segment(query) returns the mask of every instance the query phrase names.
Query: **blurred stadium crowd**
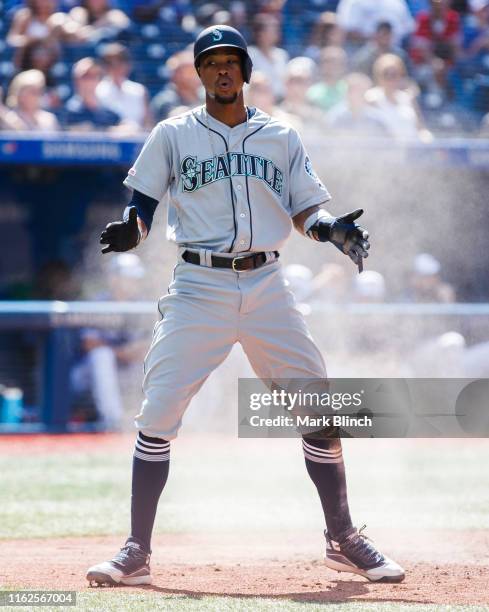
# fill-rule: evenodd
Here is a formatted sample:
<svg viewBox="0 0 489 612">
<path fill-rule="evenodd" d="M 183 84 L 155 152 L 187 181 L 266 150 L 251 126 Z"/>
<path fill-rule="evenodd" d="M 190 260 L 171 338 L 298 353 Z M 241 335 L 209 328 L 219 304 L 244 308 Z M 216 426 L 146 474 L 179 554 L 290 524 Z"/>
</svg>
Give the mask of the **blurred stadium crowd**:
<svg viewBox="0 0 489 612">
<path fill-rule="evenodd" d="M 256 70 L 246 94 L 248 103 L 285 118 L 302 130 L 323 128 L 332 133 L 390 137 L 400 140 L 431 140 L 433 135 L 468 134 L 476 136 L 486 133 L 489 121 L 489 0 L 271 0 L 204 2 L 185 0 L 33 0 L 22 2 L 7 0 L 0 4 L 0 128 L 4 130 L 72 130 L 81 131 L 106 130 L 125 134 L 148 130 L 157 121 L 203 102 L 203 92 L 193 66 L 191 46 L 197 32 L 212 24 L 225 23 L 239 28 L 251 44 L 250 53 Z"/>
</svg>

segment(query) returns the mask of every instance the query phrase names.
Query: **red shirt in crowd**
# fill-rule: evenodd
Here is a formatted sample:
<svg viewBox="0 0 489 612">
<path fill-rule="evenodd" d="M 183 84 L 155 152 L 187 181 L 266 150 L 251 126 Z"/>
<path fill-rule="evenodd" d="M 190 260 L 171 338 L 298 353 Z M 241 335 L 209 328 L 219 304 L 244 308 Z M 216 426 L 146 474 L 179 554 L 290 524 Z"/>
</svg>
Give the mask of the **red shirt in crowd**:
<svg viewBox="0 0 489 612">
<path fill-rule="evenodd" d="M 431 52 L 437 55 L 443 56 L 443 52 L 438 53 L 437 49 L 449 48 L 455 41 L 460 32 L 460 20 L 459 15 L 455 10 L 448 9 L 441 18 L 435 18 L 429 11 L 423 11 L 419 12 L 416 18 L 416 29 L 413 35 L 413 44 L 410 51 L 410 56 L 415 63 L 422 63 L 426 58 L 426 49 L 431 47 Z"/>
</svg>

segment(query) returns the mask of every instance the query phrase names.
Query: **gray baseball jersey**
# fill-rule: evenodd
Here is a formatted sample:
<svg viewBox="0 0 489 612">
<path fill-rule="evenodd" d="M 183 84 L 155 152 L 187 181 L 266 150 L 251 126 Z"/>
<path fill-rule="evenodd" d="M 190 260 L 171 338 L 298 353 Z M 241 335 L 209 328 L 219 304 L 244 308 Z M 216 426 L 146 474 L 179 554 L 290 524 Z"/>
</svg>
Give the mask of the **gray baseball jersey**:
<svg viewBox="0 0 489 612">
<path fill-rule="evenodd" d="M 315 174 L 299 137 L 294 130 L 258 110 L 250 113 L 246 122 L 231 128 L 207 115 L 203 107 L 157 124 L 124 183 L 159 201 L 168 197 L 168 236 L 179 244 L 178 260 L 170 287 L 157 305 L 162 319 L 155 326 L 150 348 L 145 359 L 143 388 L 145 399 L 135 421 L 136 427 L 146 435 L 170 440 L 176 438 L 186 407 L 210 374 L 226 357 L 235 343 L 241 344 L 256 374 L 263 379 L 325 378 L 326 370 L 322 355 L 315 345 L 283 276 L 280 263 L 273 253 L 284 243 L 292 228 L 291 218 L 309 207 L 330 200 L 329 193 Z M 267 252 L 267 263 L 256 270 L 241 271 L 212 267 L 211 254 L 217 251 L 228 258 L 237 252 Z M 200 265 L 186 262 L 181 255 L 187 249 L 200 254 Z"/>
<path fill-rule="evenodd" d="M 232 128 L 209 116 L 204 106 L 182 115 L 157 123 L 123 184 L 159 201 L 168 198 L 168 237 L 181 245 L 200 247 L 222 252 L 267 251 L 279 250 L 291 231 L 291 218 L 308 207 L 329 201 L 330 195 L 315 173 L 297 132 L 261 111 L 252 109 L 246 122 Z"/>
</svg>

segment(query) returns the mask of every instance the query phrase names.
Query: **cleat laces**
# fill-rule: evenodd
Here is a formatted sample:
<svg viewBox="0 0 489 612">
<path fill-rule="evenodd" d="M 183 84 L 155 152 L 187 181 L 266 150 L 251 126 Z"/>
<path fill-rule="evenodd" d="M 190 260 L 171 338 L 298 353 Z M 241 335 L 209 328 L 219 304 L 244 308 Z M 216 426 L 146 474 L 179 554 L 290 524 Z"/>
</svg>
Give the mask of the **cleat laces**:
<svg viewBox="0 0 489 612">
<path fill-rule="evenodd" d="M 147 563 L 146 562 L 148 555 L 145 551 L 141 550 L 138 546 L 133 543 L 127 543 L 122 547 L 117 555 L 112 559 L 112 563 L 116 564 L 123 568 L 127 567 L 128 565 L 141 564 Z"/>
<path fill-rule="evenodd" d="M 364 524 L 358 531 L 347 537 L 344 541 L 340 543 L 340 549 L 343 554 L 356 563 L 366 568 L 372 568 L 381 565 L 385 560 L 384 556 L 374 547 L 371 539 L 362 532 L 367 527 Z"/>
</svg>

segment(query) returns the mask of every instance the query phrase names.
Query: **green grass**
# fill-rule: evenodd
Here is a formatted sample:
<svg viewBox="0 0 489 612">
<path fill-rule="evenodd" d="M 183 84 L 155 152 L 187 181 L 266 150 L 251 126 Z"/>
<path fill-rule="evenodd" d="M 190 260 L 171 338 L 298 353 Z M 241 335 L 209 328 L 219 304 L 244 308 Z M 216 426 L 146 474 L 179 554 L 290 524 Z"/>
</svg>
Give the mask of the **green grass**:
<svg viewBox="0 0 489 612">
<path fill-rule="evenodd" d="M 106 590 L 87 593 L 78 593 L 76 606 L 64 608 L 48 606 L 29 608 L 45 612 L 73 611 L 94 612 L 122 612 L 131 611 L 142 612 L 160 610 L 199 612 L 248 612 L 278 610 L 286 612 L 323 612 L 327 610 L 331 612 L 468 612 L 489 611 L 489 606 L 465 606 L 379 603 L 358 602 L 354 603 L 324 604 L 306 601 L 292 601 L 283 598 L 229 597 L 189 597 L 185 595 L 162 595 L 158 593 L 125 593 L 120 590 Z M 3 610 L 14 612 L 24 608 L 6 606 Z"/>
<path fill-rule="evenodd" d="M 298 440 L 224 440 L 220 444 L 203 437 L 174 442 L 169 482 L 165 490 L 157 522 L 157 531 L 177 532 L 296 529 L 322 524 L 321 510 L 313 487 L 306 474 Z M 478 442 L 456 440 L 433 444 L 408 440 L 387 441 L 349 440 L 344 443 L 352 514 L 371 528 L 415 526 L 424 529 L 489 529 L 489 487 L 486 467 L 489 463 L 489 446 Z M 127 447 L 119 452 L 69 453 L 15 457 L 0 455 L 0 538 L 12 538 L 125 534 L 128 526 L 131 459 L 131 449 Z"/>
</svg>

